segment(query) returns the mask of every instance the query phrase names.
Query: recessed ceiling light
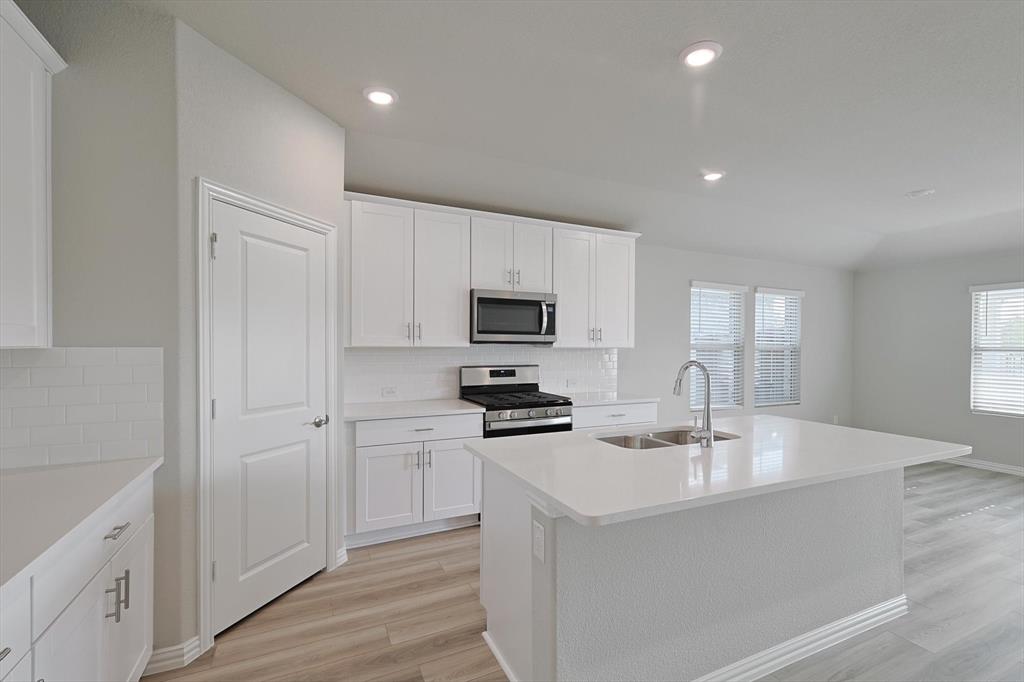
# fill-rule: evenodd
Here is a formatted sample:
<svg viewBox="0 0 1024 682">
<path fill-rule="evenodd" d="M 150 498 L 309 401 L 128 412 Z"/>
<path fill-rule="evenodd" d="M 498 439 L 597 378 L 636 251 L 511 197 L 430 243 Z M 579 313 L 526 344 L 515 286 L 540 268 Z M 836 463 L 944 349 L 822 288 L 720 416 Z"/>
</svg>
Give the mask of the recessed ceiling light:
<svg viewBox="0 0 1024 682">
<path fill-rule="evenodd" d="M 701 41 L 691 45 L 684 49 L 680 55 L 680 61 L 686 65 L 692 67 L 701 67 L 709 64 L 720 56 L 723 48 L 719 43 L 712 41 Z"/>
<path fill-rule="evenodd" d="M 383 106 L 387 106 L 397 102 L 398 98 L 396 91 L 386 88 L 368 88 L 363 91 L 364 96 L 372 103 Z"/>
<path fill-rule="evenodd" d="M 702 174 L 703 179 L 708 182 L 716 182 L 724 177 L 724 172 L 716 171 L 709 171 Z"/>
<path fill-rule="evenodd" d="M 934 195 L 936 191 L 934 188 L 923 188 L 907 192 L 904 197 L 911 199 L 915 199 L 924 197 Z"/>
</svg>

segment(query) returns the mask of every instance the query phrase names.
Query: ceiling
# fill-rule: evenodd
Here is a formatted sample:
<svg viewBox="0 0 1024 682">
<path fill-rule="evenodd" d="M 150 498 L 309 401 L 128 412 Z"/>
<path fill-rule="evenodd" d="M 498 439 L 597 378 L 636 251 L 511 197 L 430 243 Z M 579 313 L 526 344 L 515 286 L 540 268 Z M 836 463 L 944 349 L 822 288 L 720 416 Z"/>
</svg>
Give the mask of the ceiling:
<svg viewBox="0 0 1024 682">
<path fill-rule="evenodd" d="M 384 2 L 206 2 L 155 0 L 156 7 L 173 14 L 243 61 L 322 111 L 348 130 L 346 188 L 640 231 L 646 243 L 851 268 L 869 267 L 969 252 L 1024 247 L 1024 3 L 1011 1 L 797 2 L 526 2 L 398 1 Z M 724 45 L 722 58 L 699 72 L 678 65 L 683 46 L 708 38 Z M 401 99 L 389 110 L 370 105 L 360 94 L 369 85 L 393 87 Z M 728 175 L 714 186 L 698 177 L 703 168 L 723 169 Z M 934 187 L 933 196 L 908 200 L 906 191 Z"/>
</svg>

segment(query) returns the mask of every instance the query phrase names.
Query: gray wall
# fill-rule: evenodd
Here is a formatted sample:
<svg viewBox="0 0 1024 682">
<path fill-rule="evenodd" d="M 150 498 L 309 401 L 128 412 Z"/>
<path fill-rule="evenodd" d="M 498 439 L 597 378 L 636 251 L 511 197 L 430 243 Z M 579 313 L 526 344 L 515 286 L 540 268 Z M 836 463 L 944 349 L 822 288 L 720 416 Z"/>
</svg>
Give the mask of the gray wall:
<svg viewBox="0 0 1024 682">
<path fill-rule="evenodd" d="M 745 408 L 719 411 L 720 415 L 753 413 L 753 286 L 804 290 L 802 317 L 802 404 L 756 410 L 762 412 L 831 423 L 836 416 L 841 424 L 849 424 L 852 417 L 851 381 L 853 352 L 851 323 L 853 299 L 852 275 L 848 271 L 679 250 L 643 244 L 642 238 L 637 247 L 636 348 L 619 350 L 619 390 L 660 397 L 659 418 L 669 420 L 688 420 L 690 415 L 685 398 L 671 395 L 676 370 L 689 356 L 689 292 L 691 279 L 748 285 L 746 328 L 747 345 Z"/>
<path fill-rule="evenodd" d="M 971 458 L 1024 468 L 1024 418 L 972 414 L 970 410 L 970 336 L 971 314 L 969 287 L 974 284 L 1024 281 L 1024 252 L 1006 252 L 856 273 L 855 280 L 854 330 L 855 334 L 854 425 L 865 428 L 968 444 L 975 448 Z"/>
<path fill-rule="evenodd" d="M 19 0 L 19 5 L 70 64 L 54 81 L 54 308 L 55 346 L 159 346 L 165 348 L 165 463 L 156 474 L 156 648 L 176 645 L 198 634 L 196 607 L 196 520 L 194 235 L 194 177 L 204 177 L 343 227 L 344 130 L 311 107 L 213 45 L 182 23 L 135 5 L 86 0 Z"/>
</svg>

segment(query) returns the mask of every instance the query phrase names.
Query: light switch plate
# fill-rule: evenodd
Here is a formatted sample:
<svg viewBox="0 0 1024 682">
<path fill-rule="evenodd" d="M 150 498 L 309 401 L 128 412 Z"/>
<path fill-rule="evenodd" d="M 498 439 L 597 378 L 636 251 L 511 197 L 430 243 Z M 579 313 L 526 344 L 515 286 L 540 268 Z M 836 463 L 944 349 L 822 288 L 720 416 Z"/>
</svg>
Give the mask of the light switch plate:
<svg viewBox="0 0 1024 682">
<path fill-rule="evenodd" d="M 545 530 L 543 525 L 537 521 L 533 521 L 532 544 L 532 548 L 533 554 L 539 561 L 543 563 L 545 559 Z"/>
<path fill-rule="evenodd" d="M 380 394 L 382 399 L 393 399 L 397 397 L 397 386 L 382 386 L 380 390 Z"/>
</svg>

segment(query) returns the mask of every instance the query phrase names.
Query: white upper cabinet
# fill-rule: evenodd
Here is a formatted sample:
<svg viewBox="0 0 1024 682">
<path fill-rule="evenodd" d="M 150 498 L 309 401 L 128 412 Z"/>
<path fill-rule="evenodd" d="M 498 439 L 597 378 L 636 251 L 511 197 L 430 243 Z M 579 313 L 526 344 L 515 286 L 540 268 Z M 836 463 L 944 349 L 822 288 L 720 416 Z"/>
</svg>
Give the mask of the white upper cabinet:
<svg viewBox="0 0 1024 682">
<path fill-rule="evenodd" d="M 615 348 L 632 347 L 634 342 L 634 331 L 635 241 L 631 238 L 623 238 L 601 234 L 596 236 L 596 341 L 598 346 Z"/>
<path fill-rule="evenodd" d="M 358 201 L 352 201 L 351 252 L 351 346 L 410 346 L 413 341 L 414 286 L 414 211 L 409 208 Z"/>
<path fill-rule="evenodd" d="M 632 347 L 634 342 L 635 264 L 635 238 L 556 228 L 554 238 L 554 291 L 558 296 L 558 347 Z"/>
<path fill-rule="evenodd" d="M 50 98 L 51 76 L 66 67 L 65 63 L 11 0 L 0 0 L 0 150 L 0 315 L 0 346 L 47 346 L 51 344 L 51 297 L 50 124 Z"/>
<path fill-rule="evenodd" d="M 512 221 L 497 220 L 473 216 L 472 221 L 472 287 L 477 289 L 512 290 L 514 283 L 514 226 Z"/>
<path fill-rule="evenodd" d="M 593 347 L 596 341 L 595 308 L 596 268 L 596 235 L 588 232 L 556 228 L 554 232 L 554 292 L 557 296 L 557 347 Z"/>
<path fill-rule="evenodd" d="M 553 235 L 551 227 L 517 222 L 514 226 L 514 288 L 520 291 L 541 292 L 548 293 L 552 292 L 552 247 Z"/>
<path fill-rule="evenodd" d="M 415 228 L 414 345 L 448 347 L 469 346 L 470 298 L 470 245 L 471 237 L 469 216 L 428 211 L 416 209 L 414 217 Z"/>
</svg>

